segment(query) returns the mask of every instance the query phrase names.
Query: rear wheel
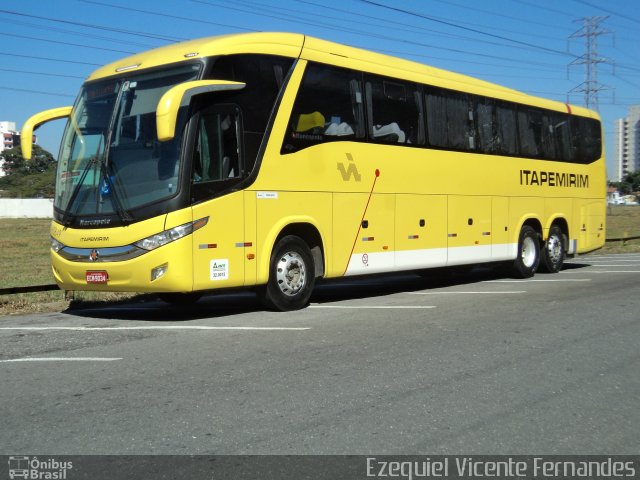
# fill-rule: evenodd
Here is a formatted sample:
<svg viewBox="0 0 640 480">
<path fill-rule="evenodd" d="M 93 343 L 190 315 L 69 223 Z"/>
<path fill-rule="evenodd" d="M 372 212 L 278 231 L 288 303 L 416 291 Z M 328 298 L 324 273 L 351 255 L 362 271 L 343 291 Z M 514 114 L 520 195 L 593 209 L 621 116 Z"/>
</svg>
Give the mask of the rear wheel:
<svg viewBox="0 0 640 480">
<path fill-rule="evenodd" d="M 550 228 L 548 237 L 542 249 L 540 266 L 540 270 L 549 273 L 557 273 L 562 267 L 566 252 L 566 247 L 565 236 L 561 229 L 556 225 L 554 225 Z"/>
<path fill-rule="evenodd" d="M 540 243 L 538 234 L 530 225 L 524 225 L 521 230 L 519 237 L 518 248 L 518 254 L 511 268 L 513 275 L 518 278 L 528 278 L 533 276 L 537 270 L 540 262 Z"/>
<path fill-rule="evenodd" d="M 309 247 L 303 240 L 296 236 L 290 235 L 282 238 L 275 246 L 270 263 L 269 278 L 267 284 L 259 289 L 258 294 L 263 304 L 268 308 L 280 311 L 289 311 L 303 308 L 308 304 L 315 282 L 315 267 Z"/>
</svg>

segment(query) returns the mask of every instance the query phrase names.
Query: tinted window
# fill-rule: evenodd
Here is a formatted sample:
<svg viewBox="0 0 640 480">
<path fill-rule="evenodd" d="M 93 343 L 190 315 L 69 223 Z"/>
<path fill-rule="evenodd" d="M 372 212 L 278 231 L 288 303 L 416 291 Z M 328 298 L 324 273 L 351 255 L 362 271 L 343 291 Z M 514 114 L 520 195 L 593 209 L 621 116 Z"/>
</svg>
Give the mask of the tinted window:
<svg viewBox="0 0 640 480">
<path fill-rule="evenodd" d="M 241 173 L 240 154 L 238 135 L 241 130 L 239 113 L 234 107 L 216 106 L 202 112 L 198 124 L 198 130 L 193 162 L 193 179 L 194 183 L 226 180 L 239 177 Z"/>
<path fill-rule="evenodd" d="M 421 113 L 420 94 L 416 85 L 383 78 L 369 76 L 366 80 L 365 86 L 369 119 L 368 128 L 369 136 L 373 141 L 387 143 L 424 144 L 424 126 Z"/>
<path fill-rule="evenodd" d="M 503 155 L 514 156 L 519 155 L 518 142 L 517 117 L 517 111 L 515 105 L 499 102 L 496 107 L 496 119 L 497 133 L 499 140 L 498 153 Z"/>
<path fill-rule="evenodd" d="M 206 78 L 235 81 L 247 83 L 244 89 L 224 94 L 216 94 L 210 98 L 217 102 L 232 103 L 238 105 L 243 112 L 244 130 L 244 153 L 248 173 L 253 167 L 270 117 L 284 81 L 293 63 L 292 59 L 284 57 L 250 54 L 224 56 L 217 58 Z"/>
<path fill-rule="evenodd" d="M 578 163 L 589 163 L 594 161 L 601 157 L 602 151 L 601 130 L 600 123 L 596 120 L 583 117 L 578 117 L 572 116 L 570 119 L 570 125 L 574 150 L 574 161 Z"/>
<path fill-rule="evenodd" d="M 495 102 L 491 99 L 484 98 L 480 98 L 477 103 L 476 108 L 476 121 L 478 133 L 478 148 L 481 152 L 491 154 L 500 152 L 500 140 L 498 133 Z"/>
<path fill-rule="evenodd" d="M 471 151 L 476 149 L 476 145 L 473 108 L 470 95 L 462 93 L 441 90 L 427 92 L 426 99 L 428 143 L 433 146 L 450 149 Z"/>
<path fill-rule="evenodd" d="M 542 117 L 541 113 L 527 108 L 520 108 L 517 114 L 519 139 L 520 155 L 526 157 L 536 158 L 540 156 L 541 152 L 541 141 Z"/>
<path fill-rule="evenodd" d="M 283 147 L 283 153 L 288 153 L 323 142 L 359 139 L 364 138 L 364 107 L 360 73 L 319 64 L 308 64 L 294 105 Z"/>
</svg>

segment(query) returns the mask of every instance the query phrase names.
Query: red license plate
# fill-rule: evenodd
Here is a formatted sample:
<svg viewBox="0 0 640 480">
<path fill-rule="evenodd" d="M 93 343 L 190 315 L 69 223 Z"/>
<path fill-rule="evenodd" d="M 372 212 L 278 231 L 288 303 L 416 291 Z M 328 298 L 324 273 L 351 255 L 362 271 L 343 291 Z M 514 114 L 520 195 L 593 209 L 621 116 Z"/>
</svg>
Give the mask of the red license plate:
<svg viewBox="0 0 640 480">
<path fill-rule="evenodd" d="M 108 273 L 105 271 L 86 271 L 86 282 L 89 284 L 106 284 L 108 281 Z"/>
</svg>

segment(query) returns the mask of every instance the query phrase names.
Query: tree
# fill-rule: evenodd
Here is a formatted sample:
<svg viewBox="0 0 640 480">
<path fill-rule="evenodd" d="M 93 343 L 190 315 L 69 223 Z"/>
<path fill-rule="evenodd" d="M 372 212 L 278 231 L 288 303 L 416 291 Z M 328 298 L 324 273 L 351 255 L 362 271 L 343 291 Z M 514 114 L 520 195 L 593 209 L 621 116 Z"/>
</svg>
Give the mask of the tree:
<svg viewBox="0 0 640 480">
<path fill-rule="evenodd" d="M 640 170 L 632 173 L 627 173 L 622 182 L 630 185 L 630 192 L 636 192 L 640 191 Z"/>
<path fill-rule="evenodd" d="M 23 158 L 20 146 L 0 152 L 0 160 L 4 160 L 3 168 L 7 176 L 0 177 L 0 190 L 2 190 L 2 196 L 16 198 L 53 197 L 55 189 L 55 172 L 57 163 L 52 154 L 37 145 L 33 145 L 32 159 L 28 162 Z"/>
</svg>

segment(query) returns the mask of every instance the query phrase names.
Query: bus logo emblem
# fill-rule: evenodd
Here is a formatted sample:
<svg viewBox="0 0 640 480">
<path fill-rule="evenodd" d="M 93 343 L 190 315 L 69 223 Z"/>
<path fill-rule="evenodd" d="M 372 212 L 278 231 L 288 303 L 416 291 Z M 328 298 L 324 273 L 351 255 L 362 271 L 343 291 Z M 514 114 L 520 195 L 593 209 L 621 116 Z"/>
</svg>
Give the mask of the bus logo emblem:
<svg viewBox="0 0 640 480">
<path fill-rule="evenodd" d="M 99 253 L 97 249 L 93 249 L 90 253 L 88 259 L 90 262 L 94 262 L 98 260 L 99 256 Z"/>
<path fill-rule="evenodd" d="M 344 181 L 348 181 L 351 179 L 352 175 L 356 182 L 361 182 L 361 175 L 358 171 L 357 167 L 354 161 L 353 157 L 350 153 L 346 153 L 347 160 L 349 161 L 348 167 L 345 166 L 344 162 L 340 163 L 337 163 L 337 169 L 339 170 Z"/>
</svg>

